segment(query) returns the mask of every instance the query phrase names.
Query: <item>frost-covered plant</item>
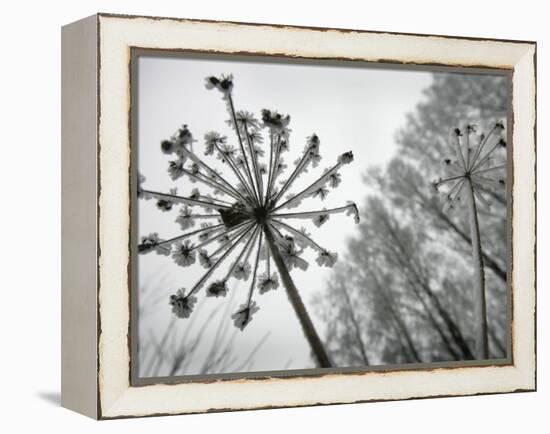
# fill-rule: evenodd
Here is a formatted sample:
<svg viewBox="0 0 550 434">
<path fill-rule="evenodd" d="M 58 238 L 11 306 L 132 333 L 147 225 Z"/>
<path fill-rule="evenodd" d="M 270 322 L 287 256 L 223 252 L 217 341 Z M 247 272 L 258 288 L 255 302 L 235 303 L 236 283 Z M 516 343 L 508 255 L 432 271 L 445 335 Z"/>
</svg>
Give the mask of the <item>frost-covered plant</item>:
<svg viewBox="0 0 550 434">
<path fill-rule="evenodd" d="M 168 174 L 174 182 L 183 177 L 208 189 L 209 193 L 203 193 L 196 187 L 189 196 L 178 195 L 175 190 L 165 193 L 146 189 L 143 185 L 145 178 L 140 176 L 137 194 L 142 199 L 156 199 L 158 208 L 165 211 L 181 205 L 176 221 L 185 233 L 162 241 L 156 233 L 143 237 L 139 246 L 139 253 L 155 252 L 162 255 L 171 255 L 176 264 L 185 267 L 199 262 L 206 270 L 201 278 L 189 289 L 181 288 L 169 298 L 173 313 L 181 318 L 187 318 L 191 313 L 200 289 L 209 297 L 224 297 L 228 291 L 228 281 L 232 279 L 250 281 L 247 299 L 232 316 L 235 326 L 242 330 L 249 324 L 259 308 L 253 297 L 256 287 L 260 294 L 279 288 L 279 278 L 272 268 L 271 261 L 275 263 L 290 300 L 320 367 L 332 366 L 289 272 L 295 268 L 306 270 L 310 264 L 301 256 L 307 247 L 318 253 L 316 261 L 319 266 L 333 267 L 338 255 L 316 243 L 303 228 L 297 229 L 288 223 L 288 219 L 309 219 L 318 227 L 329 220 L 331 215 L 342 213 L 353 216 L 356 223 L 360 220 L 357 206 L 352 202 L 337 208 L 289 212 L 309 198 L 324 200 L 331 189 L 337 188 L 341 181 L 340 169 L 354 160 L 352 152 L 343 153 L 320 177 L 298 192 L 291 193 L 295 181 L 312 167 L 318 167 L 321 158 L 319 137 L 314 133 L 307 138 L 301 157 L 296 160 L 285 179 L 281 180 L 289 165 L 284 161 L 284 154 L 289 150 L 290 116 L 266 109 L 261 111 L 261 119 L 246 111 L 235 111 L 233 99 L 233 77 L 229 76 L 207 77 L 206 88 L 220 90 L 230 116 L 227 122 L 235 132 L 236 146 L 231 145 L 228 138 L 214 131 L 204 134 L 204 155 L 227 169 L 223 173 L 192 150 L 195 140 L 187 125 L 183 125 L 170 139 L 162 141 L 160 151 L 175 158 L 168 163 Z M 260 262 L 265 262 L 264 272 L 259 274 Z"/>
<path fill-rule="evenodd" d="M 474 293 L 474 306 L 476 322 L 476 353 L 478 358 L 485 359 L 489 357 L 484 265 L 482 254 L 481 241 L 477 207 L 478 203 L 487 208 L 491 207 L 486 193 L 495 189 L 503 189 L 505 185 L 505 175 L 506 165 L 505 161 L 499 161 L 498 149 L 507 147 L 502 134 L 505 125 L 498 121 L 486 136 L 484 134 L 476 135 L 476 127 L 472 125 L 467 125 L 464 133 L 458 128 L 453 129 L 450 135 L 450 141 L 454 151 L 454 156 L 445 158 L 443 163 L 447 173 L 445 178 L 441 178 L 432 184 L 438 192 L 442 186 L 448 187 L 443 191 L 444 209 L 449 211 L 454 209 L 464 196 L 469 215 L 469 222 L 472 244 L 472 255 L 474 275 L 473 281 Z"/>
</svg>

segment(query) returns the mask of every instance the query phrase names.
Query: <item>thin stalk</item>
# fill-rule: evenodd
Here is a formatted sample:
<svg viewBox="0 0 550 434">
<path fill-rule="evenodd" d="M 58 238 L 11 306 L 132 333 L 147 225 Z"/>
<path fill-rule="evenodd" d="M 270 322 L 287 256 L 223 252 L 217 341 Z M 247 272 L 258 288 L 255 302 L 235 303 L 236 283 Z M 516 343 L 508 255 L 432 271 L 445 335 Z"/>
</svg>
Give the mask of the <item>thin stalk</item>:
<svg viewBox="0 0 550 434">
<path fill-rule="evenodd" d="M 454 207 L 455 202 L 460 199 L 460 194 L 466 183 L 465 179 L 460 180 L 454 187 L 453 185 L 453 190 L 456 186 L 456 193 L 451 197 L 450 193 L 446 197 L 451 200 L 444 205 L 445 207 L 446 205 L 447 209 L 453 209 Z"/>
<path fill-rule="evenodd" d="M 266 240 L 284 285 L 291 304 L 296 314 L 301 325 L 306 338 L 310 345 L 318 366 L 324 368 L 332 367 L 332 364 L 321 340 L 316 330 L 297 289 L 292 279 L 275 242 L 271 229 L 265 224 L 264 231 Z"/>
<path fill-rule="evenodd" d="M 276 146 L 274 151 L 272 147 L 270 155 L 270 165 L 269 170 L 268 185 L 266 195 L 266 199 L 269 200 L 274 195 L 275 187 L 275 181 L 280 174 L 279 169 L 278 170 L 280 160 L 281 148 L 281 135 L 277 133 L 277 141 Z M 271 204 L 275 204 L 280 196 L 279 192 L 276 199 L 270 200 Z M 271 142 L 271 146 L 273 146 L 273 139 Z M 273 133 L 270 134 L 273 135 Z"/>
<path fill-rule="evenodd" d="M 474 164 L 472 166 L 471 172 L 475 172 L 487 162 L 491 156 L 491 155 L 500 145 L 500 141 L 499 141 L 491 147 L 489 151 L 482 157 L 480 157 L 478 161 Z"/>
<path fill-rule="evenodd" d="M 263 198 L 263 187 L 262 176 L 259 170 L 259 163 L 254 145 L 251 140 L 248 132 L 248 128 L 246 124 L 244 124 L 244 130 L 252 162 L 254 173 L 258 191 L 260 205 L 264 205 Z"/>
<path fill-rule="evenodd" d="M 225 228 L 225 225 L 222 223 L 220 224 L 203 228 L 187 233 L 178 236 L 165 240 L 158 242 L 155 246 L 161 246 L 185 239 L 198 234 L 202 232 L 209 231 L 216 232 L 220 230 L 221 228 Z"/>
<path fill-rule="evenodd" d="M 414 194 L 420 199 L 421 207 L 431 213 L 433 212 L 436 217 L 440 220 L 469 245 L 472 243 L 468 235 L 444 213 L 438 205 L 436 206 L 434 202 L 426 196 L 416 187 L 412 186 Z M 506 281 L 506 273 L 488 253 L 484 251 L 483 256 L 484 264 L 493 270 L 496 275 L 504 281 Z"/>
<path fill-rule="evenodd" d="M 232 191 L 239 196 L 242 200 L 247 201 L 251 204 L 251 200 L 244 196 L 229 183 L 222 175 L 217 173 L 215 170 L 205 163 L 198 157 L 193 153 L 187 150 L 184 151 L 186 156 L 196 163 L 201 166 L 205 169 L 210 173 L 213 178 L 214 176 L 220 180 L 226 188 Z M 215 148 L 219 150 L 216 144 L 214 144 Z M 214 183 L 218 181 L 213 180 Z"/>
<path fill-rule="evenodd" d="M 271 216 L 274 218 L 311 218 L 320 215 L 331 214 L 335 214 L 343 212 L 352 207 L 352 205 L 347 205 L 345 206 L 329 209 L 314 211 L 298 212 L 294 213 L 274 214 Z"/>
<path fill-rule="evenodd" d="M 268 170 L 267 186 L 266 191 L 265 198 L 266 204 L 270 197 L 271 183 L 271 182 L 273 166 L 274 148 L 273 149 L 274 142 L 273 132 L 270 132 L 270 154 Z"/>
<path fill-rule="evenodd" d="M 256 239 L 261 232 L 262 231 L 256 230 L 255 231 L 252 236 L 253 239 L 244 257 L 243 263 L 248 263 L 249 260 L 253 250 L 254 244 L 256 241 Z M 260 228 L 260 226 L 257 226 L 257 228 Z"/>
<path fill-rule="evenodd" d="M 446 183 L 463 178 L 464 178 L 464 175 L 462 174 L 460 175 L 452 176 L 448 178 L 442 179 L 436 182 L 435 184 L 438 186 L 440 186 Z"/>
<path fill-rule="evenodd" d="M 236 247 L 245 236 L 253 228 L 250 228 L 240 236 L 229 248 L 213 265 L 192 288 L 187 295 L 188 297 L 198 291 L 210 276 L 218 267 L 225 259 Z"/>
<path fill-rule="evenodd" d="M 228 240 L 224 243 L 222 247 L 230 244 L 232 240 L 239 237 L 242 232 L 247 231 L 253 223 L 247 221 L 240 224 L 222 232 L 207 240 L 192 247 L 190 250 L 197 250 L 202 248 L 210 244 L 224 236 L 226 236 L 230 233 L 236 230 L 240 229 L 242 230 L 237 232 L 231 236 L 228 236 Z M 216 252 L 212 253 L 212 256 L 218 253 L 219 248 Z"/>
<path fill-rule="evenodd" d="M 223 160 L 227 163 L 239 180 L 250 196 L 249 204 L 254 198 L 254 194 L 250 188 L 247 182 L 243 177 L 237 165 L 233 159 L 231 155 L 224 153 L 216 143 L 216 148 L 218 152 L 222 157 Z M 252 203 L 253 206 L 256 205 Z"/>
<path fill-rule="evenodd" d="M 275 158 L 272 165 L 271 170 L 271 178 L 270 178 L 267 191 L 268 191 L 270 196 L 273 190 L 276 178 L 279 175 L 278 168 L 280 156 L 280 145 L 281 137 L 279 133 L 277 136 L 277 142 L 275 152 Z"/>
<path fill-rule="evenodd" d="M 302 170 L 306 167 L 310 160 L 309 154 L 310 150 L 309 147 L 307 151 L 306 151 L 290 176 L 284 183 L 281 189 L 275 198 L 273 202 L 276 203 L 282 196 L 291 186 Z"/>
<path fill-rule="evenodd" d="M 488 142 L 492 135 L 493 135 L 497 128 L 497 126 L 494 126 L 490 131 L 489 133 L 482 141 L 478 146 L 475 153 L 473 158 L 470 163 L 471 167 L 470 169 L 474 167 L 483 150 L 483 149 Z"/>
<path fill-rule="evenodd" d="M 220 214 L 192 214 L 188 217 L 192 220 L 199 219 L 204 219 L 213 218 L 220 219 Z"/>
<path fill-rule="evenodd" d="M 245 198 L 241 194 L 237 192 L 233 192 L 233 191 L 218 183 L 214 180 L 209 178 L 204 174 L 200 172 L 196 173 L 196 174 L 191 172 L 186 169 L 182 169 L 185 174 L 189 177 L 194 179 L 216 190 L 217 189 L 239 201 Z"/>
<path fill-rule="evenodd" d="M 241 134 L 239 130 L 239 126 L 237 122 L 236 115 L 234 107 L 233 99 L 231 93 L 228 93 L 228 100 L 229 104 L 230 112 L 233 122 L 238 139 L 240 147 L 243 157 L 245 164 L 246 172 L 250 181 L 252 187 L 254 191 L 257 202 L 260 203 L 260 198 L 256 190 L 255 185 L 253 180 L 245 150 L 242 141 Z"/>
<path fill-rule="evenodd" d="M 220 204 L 229 206 L 233 206 L 233 203 L 225 200 L 214 197 L 203 195 L 199 195 L 198 198 L 199 200 L 210 201 L 208 200 L 214 201 L 216 201 L 212 203 L 215 205 Z"/>
<path fill-rule="evenodd" d="M 465 159 L 461 149 L 460 138 L 460 136 L 453 131 L 452 136 L 451 141 L 455 148 L 455 152 L 459 160 L 463 170 L 467 170 L 467 167 Z"/>
<path fill-rule="evenodd" d="M 212 257 L 218 254 L 228 248 L 232 246 L 232 242 L 237 238 L 253 229 L 253 224 L 249 224 L 243 229 L 235 236 L 229 240 L 227 241 L 210 254 Z"/>
<path fill-rule="evenodd" d="M 447 197 L 449 197 L 453 195 L 460 187 L 463 182 L 464 176 L 461 176 L 460 179 L 462 180 L 456 183 L 451 187 L 447 193 Z"/>
<path fill-rule="evenodd" d="M 158 192 L 153 191 L 144 189 L 143 192 L 151 195 L 155 197 L 164 199 L 168 200 L 172 202 L 182 203 L 193 206 L 194 205 L 203 207 L 208 208 L 220 208 L 232 210 L 232 207 L 205 201 L 190 198 L 176 195 Z"/>
<path fill-rule="evenodd" d="M 466 151 L 465 149 L 466 157 L 466 163 L 465 167 L 467 171 L 470 167 L 470 152 L 471 154 L 470 145 L 470 136 L 471 130 L 469 125 L 467 126 L 466 127 L 466 135 L 465 139 L 466 143 Z"/>
<path fill-rule="evenodd" d="M 222 280 L 226 281 L 230 278 L 233 272 L 236 267 L 241 261 L 243 257 L 246 253 L 248 251 L 249 247 L 253 241 L 254 241 L 259 228 L 259 226 L 257 226 L 249 239 L 247 241 L 244 247 L 238 255 L 237 257 L 230 267 L 226 274 L 224 279 Z"/>
<path fill-rule="evenodd" d="M 500 184 L 499 180 L 498 180 L 480 175 L 476 172 L 471 175 L 473 183 L 477 183 L 483 185 L 485 184 L 488 187 L 498 187 Z"/>
<path fill-rule="evenodd" d="M 481 247 L 480 232 L 473 184 L 469 177 L 466 180 L 467 185 L 466 192 L 466 199 L 468 204 L 470 217 L 470 226 L 472 246 L 472 257 L 474 272 L 473 278 L 474 302 L 474 309 L 476 320 L 476 331 L 475 335 L 476 347 L 476 354 L 478 359 L 487 359 L 489 355 L 488 346 L 488 332 L 486 308 L 485 278 Z"/>
<path fill-rule="evenodd" d="M 247 300 L 247 305 L 250 306 L 252 299 L 253 294 L 256 283 L 257 272 L 260 260 L 260 256 L 262 244 L 262 232 L 260 232 L 259 235 L 259 240 L 253 272 L 251 284 Z"/>
<path fill-rule="evenodd" d="M 320 186 L 323 185 L 323 181 L 327 179 L 330 175 L 337 171 L 343 164 L 339 162 L 331 168 L 319 178 L 314 182 L 297 194 L 282 204 L 276 207 L 274 211 L 285 207 L 289 205 L 294 202 L 301 200 L 305 197 L 309 195 L 314 190 Z"/>
<path fill-rule="evenodd" d="M 271 221 L 274 225 L 279 225 L 284 228 L 289 232 L 294 235 L 303 239 L 307 243 L 314 249 L 318 251 L 325 251 L 325 249 L 316 242 L 310 237 L 289 225 L 283 222 L 273 219 Z"/>
<path fill-rule="evenodd" d="M 483 173 L 495 171 L 506 168 L 506 164 L 500 164 L 489 168 L 478 170 L 476 170 L 475 174 L 478 175 L 481 173 Z"/>
</svg>

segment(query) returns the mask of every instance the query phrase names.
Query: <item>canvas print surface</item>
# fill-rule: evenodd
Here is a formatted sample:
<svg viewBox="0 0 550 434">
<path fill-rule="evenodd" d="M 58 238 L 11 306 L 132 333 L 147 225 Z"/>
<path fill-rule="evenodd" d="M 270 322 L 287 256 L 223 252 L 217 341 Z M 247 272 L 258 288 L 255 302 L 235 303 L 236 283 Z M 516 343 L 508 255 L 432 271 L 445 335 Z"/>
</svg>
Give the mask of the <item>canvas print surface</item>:
<svg viewBox="0 0 550 434">
<path fill-rule="evenodd" d="M 509 359 L 510 353 L 510 290 L 506 280 L 510 259 L 507 145 L 511 83 L 509 75 L 498 72 L 383 68 L 365 63 L 323 62 L 202 55 L 150 53 L 137 56 L 133 70 L 133 160 L 135 204 L 132 214 L 133 236 L 132 333 L 134 374 L 139 378 L 180 377 L 201 375 L 288 371 L 323 368 L 369 369 L 375 367 Z"/>
</svg>

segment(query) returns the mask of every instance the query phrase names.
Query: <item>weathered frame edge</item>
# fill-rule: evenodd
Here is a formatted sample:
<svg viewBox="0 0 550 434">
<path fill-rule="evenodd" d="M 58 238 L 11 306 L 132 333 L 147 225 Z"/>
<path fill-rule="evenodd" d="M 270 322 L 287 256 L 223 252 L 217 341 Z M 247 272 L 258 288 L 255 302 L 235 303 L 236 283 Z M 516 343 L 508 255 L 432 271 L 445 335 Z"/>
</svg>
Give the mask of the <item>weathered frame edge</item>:
<svg viewBox="0 0 550 434">
<path fill-rule="evenodd" d="M 97 186 L 99 181 L 97 159 L 98 77 L 97 73 L 98 61 L 98 15 L 94 15 L 62 27 L 61 35 L 62 55 L 62 84 L 61 88 L 62 110 L 61 140 L 62 148 L 62 248 L 61 392 L 61 406 L 95 419 L 100 418 L 99 411 L 97 376 L 98 370 L 97 344 L 98 334 L 98 315 L 97 292 L 98 285 L 97 254 Z"/>
<path fill-rule="evenodd" d="M 534 69 L 533 85 L 535 86 L 534 93 L 536 103 L 536 43 L 527 43 L 531 46 L 529 48 L 533 47 L 534 51 L 533 55 Z M 536 340 L 535 341 L 535 384 L 533 389 L 529 388 L 525 389 L 523 388 L 511 391 L 529 391 L 536 390 Z M 534 139 L 535 153 L 535 160 L 536 158 L 536 104 L 535 106 L 535 116 L 533 128 L 534 129 L 533 134 L 535 135 Z M 109 418 L 132 417 L 142 416 L 144 415 L 126 415 L 112 416 L 107 417 L 102 417 L 106 419 Z M 230 409 L 213 409 L 210 411 L 216 411 L 239 410 L 239 408 Z M 364 401 L 357 401 L 362 402 L 376 401 L 378 400 L 368 400 Z M 320 405 L 325 403 L 319 403 L 317 404 L 308 404 L 311 405 Z M 535 232 L 536 230 L 536 214 L 535 216 Z M 423 397 L 419 397 L 417 398 L 407 398 L 410 399 L 419 399 Z M 536 194 L 536 182 L 534 188 Z M 535 255 L 536 253 L 536 242 L 535 244 Z M 535 306 L 535 316 L 536 314 L 536 304 Z M 535 288 L 535 297 L 536 295 L 536 286 Z M 506 393 L 504 392 L 495 392 L 498 393 Z M 527 152 L 531 151 L 528 148 Z M 257 407 L 260 408 L 267 408 L 265 407 Z M 481 393 L 484 394 L 490 394 L 488 393 Z M 422 35 L 425 36 L 430 36 L 428 35 Z M 487 40 L 485 39 L 479 39 L 482 40 Z M 406 398 L 400 398 L 403 399 L 408 399 Z M 278 407 L 283 407 L 281 406 L 275 406 Z M 174 414 L 172 413 L 166 413 L 169 414 Z M 536 200 L 535 205 L 536 207 Z M 536 171 L 536 165 L 535 168 Z M 536 268 L 536 262 L 535 265 Z M 535 318 L 536 321 L 536 315 Z M 535 329 L 536 332 L 536 326 Z"/>
</svg>

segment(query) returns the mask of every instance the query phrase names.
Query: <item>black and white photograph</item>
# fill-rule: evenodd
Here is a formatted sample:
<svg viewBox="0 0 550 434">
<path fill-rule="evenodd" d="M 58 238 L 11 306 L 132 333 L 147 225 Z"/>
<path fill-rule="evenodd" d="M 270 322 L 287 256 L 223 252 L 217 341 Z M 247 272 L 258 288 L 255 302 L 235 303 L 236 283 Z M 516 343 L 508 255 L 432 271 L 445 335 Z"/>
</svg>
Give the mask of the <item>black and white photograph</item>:
<svg viewBox="0 0 550 434">
<path fill-rule="evenodd" d="M 549 130 L 550 86 L 545 84 L 550 56 L 549 26 L 540 1 L 496 3 L 465 0 L 453 5 L 434 0 L 367 2 L 344 0 L 332 3 L 232 1 L 100 0 L 56 3 L 24 0 L 3 3 L 1 90 L 2 124 L 2 326 L 3 410 L 0 433 L 39 433 L 49 426 L 62 433 L 112 433 L 335 434 L 348 429 L 385 434 L 547 433 L 550 377 L 539 369 L 550 365 L 550 309 L 549 226 Z"/>
<path fill-rule="evenodd" d="M 359 62 L 329 62 L 205 54 L 141 52 L 134 60 L 132 96 L 135 204 L 133 208 L 134 287 L 134 368 L 139 379 L 335 368 L 371 369 L 383 367 L 508 360 L 510 355 L 510 293 L 507 280 L 510 252 L 507 177 L 507 130 L 511 93 L 510 74 L 504 71 L 391 67 Z"/>
</svg>

